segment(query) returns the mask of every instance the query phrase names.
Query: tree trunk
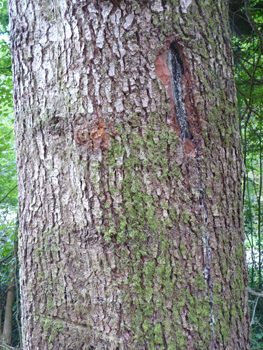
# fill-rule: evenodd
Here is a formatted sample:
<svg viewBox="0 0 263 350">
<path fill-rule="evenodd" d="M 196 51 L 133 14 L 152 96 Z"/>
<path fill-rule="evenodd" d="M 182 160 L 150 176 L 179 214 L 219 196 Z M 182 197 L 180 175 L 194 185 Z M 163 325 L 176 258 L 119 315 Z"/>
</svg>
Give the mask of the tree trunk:
<svg viewBox="0 0 263 350">
<path fill-rule="evenodd" d="M 11 42 L 13 61 L 17 159 L 20 209 L 20 252 L 23 332 L 25 350 L 68 349 L 137 349 L 190 349 L 249 349 L 249 329 L 246 287 L 247 279 L 245 263 L 241 185 L 242 158 L 236 111 L 236 103 L 228 25 L 228 10 L 226 2 L 179 0 L 126 1 L 64 0 L 57 1 L 9 0 L 11 23 Z"/>
<path fill-rule="evenodd" d="M 17 241 L 14 241 L 14 248 L 12 264 L 10 267 L 10 278 L 7 290 L 6 297 L 5 310 L 5 314 L 3 332 L 3 340 L 5 344 L 9 344 L 9 346 L 12 342 L 12 327 L 13 307 L 15 299 L 15 284 L 17 261 L 18 246 Z"/>
<path fill-rule="evenodd" d="M 4 324 L 3 331 L 3 339 L 4 343 L 9 344 L 11 344 L 12 340 L 12 319 L 13 313 L 12 309 L 14 304 L 15 296 L 15 285 L 13 280 L 9 283 L 8 287 L 6 299 L 5 314 Z"/>
</svg>

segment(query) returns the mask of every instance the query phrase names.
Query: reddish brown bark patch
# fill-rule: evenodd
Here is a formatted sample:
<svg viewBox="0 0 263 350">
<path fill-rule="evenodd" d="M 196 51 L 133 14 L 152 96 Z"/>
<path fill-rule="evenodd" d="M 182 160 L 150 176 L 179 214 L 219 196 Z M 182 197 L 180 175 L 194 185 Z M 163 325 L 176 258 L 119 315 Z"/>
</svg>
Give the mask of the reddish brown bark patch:
<svg viewBox="0 0 263 350">
<path fill-rule="evenodd" d="M 170 43 L 166 44 L 165 51 L 158 55 L 155 61 L 155 72 L 158 77 L 162 82 L 170 99 L 173 100 L 172 91 L 171 75 L 167 64 L 167 54 L 169 47 Z"/>
<path fill-rule="evenodd" d="M 104 149 L 108 150 L 110 147 L 110 138 L 108 132 L 108 128 L 103 120 L 98 120 L 96 116 L 96 118 L 97 125 L 92 127 L 86 122 L 79 118 L 75 120 L 76 129 L 74 133 L 74 138 L 76 145 L 81 146 L 85 146 L 91 149 L 92 153 L 98 149 Z"/>
<path fill-rule="evenodd" d="M 172 84 L 170 71 L 167 65 L 167 55 L 169 48 L 171 42 L 169 40 L 165 45 L 164 49 L 163 50 L 157 57 L 155 61 L 155 72 L 158 78 L 160 79 L 164 86 L 166 91 L 169 98 L 170 109 L 169 114 L 167 120 L 168 125 L 173 128 L 178 136 L 180 136 L 180 128 L 178 122 L 177 122 L 174 110 L 172 90 Z"/>
<path fill-rule="evenodd" d="M 96 128 L 92 129 L 90 133 L 90 144 L 93 152 L 94 151 L 100 148 L 108 150 L 110 147 L 110 136 L 109 138 L 107 127 L 104 121 L 102 120 L 101 120 Z"/>
</svg>

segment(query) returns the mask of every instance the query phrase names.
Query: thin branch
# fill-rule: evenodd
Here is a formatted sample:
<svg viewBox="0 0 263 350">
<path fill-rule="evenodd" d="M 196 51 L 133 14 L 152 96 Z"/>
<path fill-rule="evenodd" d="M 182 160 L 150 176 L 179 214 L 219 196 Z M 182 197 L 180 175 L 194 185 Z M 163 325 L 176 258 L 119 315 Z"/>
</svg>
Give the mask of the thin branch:
<svg viewBox="0 0 263 350">
<path fill-rule="evenodd" d="M 9 136 L 13 131 L 13 128 L 9 133 L 2 137 L 0 139 L 1 140 Z"/>
<path fill-rule="evenodd" d="M 249 84 L 247 83 L 251 82 L 252 76 L 248 69 L 245 66 L 241 60 L 245 61 L 242 57 L 242 60 L 239 55 L 238 54 L 234 52 L 234 57 L 242 67 L 246 73 L 250 78 L 249 80 L 238 83 L 241 85 L 242 84 Z M 258 79 L 254 79 L 254 82 L 256 82 L 261 85 L 262 83 L 262 81 Z M 263 67 L 257 66 L 257 68 L 262 69 L 263 69 Z M 250 64 L 254 66 L 254 63 L 252 63 Z"/>
<path fill-rule="evenodd" d="M 256 302 L 253 309 L 253 312 L 250 324 L 250 326 L 253 324 L 254 320 L 255 312 L 257 305 L 259 297 L 259 295 L 256 300 Z"/>
<path fill-rule="evenodd" d="M 18 185 L 17 184 L 3 197 L 0 201 L 0 205 L 7 197 Z"/>
<path fill-rule="evenodd" d="M 260 45 L 260 54 L 263 54 L 262 43 L 262 35 L 253 19 L 250 12 L 250 7 L 249 0 L 245 0 L 245 5 L 246 15 L 250 24 L 252 28 L 255 32 L 257 35 L 259 39 Z"/>
<path fill-rule="evenodd" d="M 254 66 L 254 62 L 251 62 L 244 58 L 244 51 L 241 51 L 242 55 L 242 61 L 246 62 L 248 65 L 253 66 Z M 237 57 L 241 57 L 239 56 L 238 55 L 238 54 L 234 52 L 234 56 Z M 263 69 L 263 67 L 259 65 L 258 64 L 257 68 L 262 69 Z M 250 55 L 250 58 L 252 59 L 255 57 L 252 55 Z M 247 52 L 246 53 L 247 55 Z"/>
<path fill-rule="evenodd" d="M 243 98 L 247 108 L 248 109 L 257 116 L 261 119 L 263 119 L 263 117 L 256 112 L 250 105 L 246 98 L 246 96 L 238 87 L 237 85 L 236 88 L 238 92 L 239 93 L 240 93 Z"/>
<path fill-rule="evenodd" d="M 252 153 L 251 163 L 252 171 L 253 178 L 253 182 L 254 192 L 257 200 L 258 202 L 258 198 L 256 186 L 256 178 L 254 173 L 253 160 L 253 155 Z"/>
<path fill-rule="evenodd" d="M 263 297 L 263 291 L 259 293 L 259 292 L 254 291 L 253 289 L 248 286 L 247 285 L 247 290 L 249 294 L 259 297 Z"/>
<path fill-rule="evenodd" d="M 262 45 L 262 37 L 261 33 L 258 28 L 252 17 L 250 13 L 249 6 L 250 8 L 249 0 L 244 0 L 246 8 L 246 15 L 251 26 L 253 30 L 254 30 L 258 37 L 259 41 L 260 50 L 256 63 L 255 63 L 251 79 L 250 93 L 249 100 L 249 105 L 251 104 L 252 100 L 252 93 L 254 85 L 254 80 L 257 67 L 259 64 L 261 56 L 263 52 Z"/>
<path fill-rule="evenodd" d="M 18 350 L 21 348 L 18 348 L 12 347 L 7 344 L 3 343 L 0 343 L 0 349 L 3 350 L 1 349 L 8 350 Z"/>
<path fill-rule="evenodd" d="M 6 54 L 0 57 L 0 59 L 2 59 L 8 55 L 9 53 L 8 51 Z"/>
<path fill-rule="evenodd" d="M 242 122 L 247 112 L 247 108 L 248 110 L 247 106 L 246 109 L 245 108 L 243 115 L 242 113 L 241 117 Z M 240 112 L 241 114 L 241 109 Z M 251 111 L 250 112 L 251 114 Z M 245 125 L 245 127 L 246 127 L 246 126 Z"/>
<path fill-rule="evenodd" d="M 261 142 L 261 138 L 259 134 L 258 136 L 258 134 L 255 130 L 251 124 L 251 122 L 248 123 L 254 134 L 258 139 L 260 143 Z"/>
<path fill-rule="evenodd" d="M 0 261 L 0 266 L 6 261 L 12 257 L 12 254 L 11 254 L 7 256 Z"/>
</svg>

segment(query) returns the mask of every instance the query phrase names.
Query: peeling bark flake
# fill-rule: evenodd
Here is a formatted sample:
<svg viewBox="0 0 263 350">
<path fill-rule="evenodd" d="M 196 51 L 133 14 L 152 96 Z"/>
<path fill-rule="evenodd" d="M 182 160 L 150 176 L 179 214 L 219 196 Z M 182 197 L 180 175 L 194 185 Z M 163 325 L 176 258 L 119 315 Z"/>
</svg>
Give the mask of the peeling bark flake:
<svg viewBox="0 0 263 350">
<path fill-rule="evenodd" d="M 187 9 L 190 5 L 192 1 L 193 0 L 180 0 L 180 3 L 182 10 L 183 13 L 187 13 Z"/>
</svg>

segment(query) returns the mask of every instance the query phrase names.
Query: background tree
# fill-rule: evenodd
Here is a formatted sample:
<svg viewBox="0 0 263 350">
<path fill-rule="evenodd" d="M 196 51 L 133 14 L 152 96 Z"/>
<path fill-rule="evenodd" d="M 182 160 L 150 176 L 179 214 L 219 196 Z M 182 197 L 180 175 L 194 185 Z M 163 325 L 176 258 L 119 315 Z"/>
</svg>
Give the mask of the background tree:
<svg viewBox="0 0 263 350">
<path fill-rule="evenodd" d="M 235 62 L 235 69 L 239 114 L 239 121 L 244 153 L 244 161 L 246 166 L 246 170 L 243 181 L 243 192 L 245 223 L 246 243 L 248 255 L 247 261 L 249 274 L 249 284 L 254 290 L 254 292 L 250 290 L 252 326 L 251 331 L 252 345 L 254 349 L 263 349 L 262 315 L 263 305 L 258 293 L 254 293 L 255 291 L 262 292 L 262 149 L 262 123 L 263 111 L 262 100 L 263 96 L 262 83 L 262 74 L 263 64 L 262 49 L 263 5 L 261 1 L 234 1 L 230 7 L 230 16 L 232 25 L 233 37 L 232 41 L 233 45 Z"/>
<path fill-rule="evenodd" d="M 246 281 L 242 232 L 242 210 L 240 186 L 241 157 L 235 109 L 235 93 L 232 73 L 227 8 L 224 4 L 180 2 L 148 2 L 143 7 L 134 1 L 113 6 L 110 2 L 38 3 L 10 1 L 11 26 L 17 124 L 18 168 L 20 192 L 21 244 L 20 252 L 25 348 L 98 348 L 163 349 L 185 348 L 248 349 L 248 328 L 244 289 Z"/>
<path fill-rule="evenodd" d="M 1 159 L 0 178 L 0 205 L 2 209 L 7 202 L 9 206 L 16 207 L 17 203 L 16 178 L 16 174 L 14 142 L 13 123 L 14 119 L 13 114 L 12 77 L 11 62 L 11 56 L 9 46 L 9 32 L 8 28 L 9 20 L 7 8 L 7 1 L 1 1 L 0 4 L 0 80 L 0 108 L 1 112 L 0 131 L 0 155 Z"/>
<path fill-rule="evenodd" d="M 14 288 L 18 286 L 17 273 L 17 256 L 15 247 L 17 247 L 17 225 L 16 218 L 17 200 L 16 167 L 14 144 L 13 119 L 12 83 L 11 56 L 9 48 L 9 35 L 8 24 L 9 20 L 7 8 L 7 1 L 0 1 L 0 99 L 0 108 L 1 112 L 0 131 L 0 158 L 1 162 L 0 173 L 0 345 L 1 350 L 5 348 L 2 342 L 15 345 L 19 344 L 19 327 L 18 288 Z"/>
</svg>

